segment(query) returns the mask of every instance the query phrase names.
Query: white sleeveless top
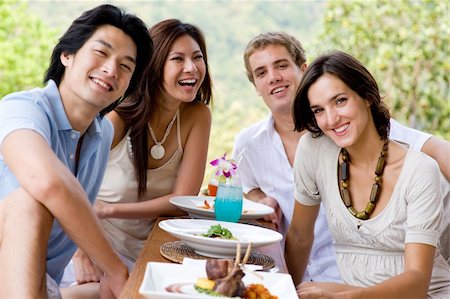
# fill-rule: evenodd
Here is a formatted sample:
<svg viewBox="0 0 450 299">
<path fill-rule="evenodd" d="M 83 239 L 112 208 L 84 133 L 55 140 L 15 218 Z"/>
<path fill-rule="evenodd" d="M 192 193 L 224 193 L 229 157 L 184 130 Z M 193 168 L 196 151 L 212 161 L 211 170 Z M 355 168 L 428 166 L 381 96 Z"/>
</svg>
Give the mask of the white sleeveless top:
<svg viewBox="0 0 450 299">
<path fill-rule="evenodd" d="M 105 175 L 99 192 L 98 199 L 110 203 L 131 203 L 143 200 L 138 198 L 138 184 L 135 173 L 131 150 L 131 144 L 128 131 L 122 140 L 111 151 Z M 155 222 L 156 218 L 127 219 L 110 218 L 101 220 L 102 225 L 114 248 L 121 254 L 135 261 L 146 240 L 149 233 Z M 155 169 L 147 169 L 147 190 L 144 196 L 146 200 L 163 196 L 172 192 L 177 175 L 177 172 L 182 159 L 183 153 L 180 130 L 180 115 L 177 118 L 177 132 L 178 148 L 169 160 L 163 165 Z"/>
</svg>

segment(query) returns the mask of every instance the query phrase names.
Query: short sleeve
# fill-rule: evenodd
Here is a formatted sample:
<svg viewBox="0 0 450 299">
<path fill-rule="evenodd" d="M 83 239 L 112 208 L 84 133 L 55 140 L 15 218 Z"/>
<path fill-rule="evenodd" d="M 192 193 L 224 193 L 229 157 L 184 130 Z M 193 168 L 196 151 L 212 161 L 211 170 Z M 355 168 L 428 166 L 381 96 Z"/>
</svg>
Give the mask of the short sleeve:
<svg viewBox="0 0 450 299">
<path fill-rule="evenodd" d="M 317 164 L 318 142 L 312 138 L 311 134 L 309 133 L 302 136 L 298 144 L 295 156 L 293 169 L 294 175 L 295 189 L 294 194 L 297 201 L 305 205 L 311 206 L 320 204 L 321 199 L 316 182 L 317 168 Z"/>
<path fill-rule="evenodd" d="M 406 195 L 407 211 L 407 221 L 405 225 L 406 232 L 405 243 L 421 243 L 436 246 L 440 235 L 440 231 L 442 227 L 443 207 L 443 197 L 440 182 L 440 172 L 437 163 L 431 158 L 421 153 L 413 151 L 412 156 L 408 159 L 413 159 L 415 168 L 413 169 L 414 174 L 411 179 Z"/>
<path fill-rule="evenodd" d="M 425 143 L 432 135 L 427 133 L 422 132 L 418 130 L 404 126 L 392 118 L 390 121 L 390 134 L 389 139 L 393 140 L 408 144 L 410 148 L 420 152 L 422 148 Z"/>
<path fill-rule="evenodd" d="M 19 129 L 30 129 L 39 133 L 49 142 L 50 131 L 50 127 L 48 119 L 44 111 L 31 100 L 15 100 L 14 98 L 6 100 L 6 98 L 0 102 L 0 145 L 1 145 L 6 136 L 12 132 Z"/>
</svg>

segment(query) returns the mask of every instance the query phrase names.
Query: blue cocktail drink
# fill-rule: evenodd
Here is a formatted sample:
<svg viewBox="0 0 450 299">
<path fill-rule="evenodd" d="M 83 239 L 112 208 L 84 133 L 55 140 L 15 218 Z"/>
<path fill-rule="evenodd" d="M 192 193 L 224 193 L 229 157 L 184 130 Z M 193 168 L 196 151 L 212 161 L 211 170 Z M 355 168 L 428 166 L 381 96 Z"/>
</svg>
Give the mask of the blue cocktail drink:
<svg viewBox="0 0 450 299">
<path fill-rule="evenodd" d="M 219 184 L 214 205 L 215 214 L 215 218 L 220 221 L 237 222 L 240 218 L 242 213 L 243 197 L 242 187 L 238 185 Z"/>
</svg>

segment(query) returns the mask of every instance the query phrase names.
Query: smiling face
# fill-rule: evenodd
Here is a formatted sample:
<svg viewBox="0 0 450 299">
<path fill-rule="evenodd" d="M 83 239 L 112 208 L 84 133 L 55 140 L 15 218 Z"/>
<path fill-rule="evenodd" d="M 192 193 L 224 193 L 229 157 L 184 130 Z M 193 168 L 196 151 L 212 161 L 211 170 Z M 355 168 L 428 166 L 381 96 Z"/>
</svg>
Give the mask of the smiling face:
<svg viewBox="0 0 450 299">
<path fill-rule="evenodd" d="M 374 127 L 373 121 L 370 110 L 370 104 L 351 89 L 342 81 L 336 77 L 329 74 L 325 74 L 320 77 L 310 87 L 307 93 L 311 109 L 315 117 L 318 127 L 340 147 L 349 147 L 355 144 L 364 135 L 369 131 L 369 126 Z"/>
<path fill-rule="evenodd" d="M 206 67 L 202 52 L 197 42 L 190 35 L 184 35 L 175 40 L 169 52 L 164 66 L 163 87 L 168 100 L 187 102 L 192 102 L 195 98 L 199 89 L 200 88 L 205 77 Z"/>
<path fill-rule="evenodd" d="M 291 113 L 292 106 L 303 72 L 295 63 L 288 51 L 283 45 L 271 44 L 260 50 L 256 50 L 249 58 L 249 64 L 253 75 L 255 88 L 258 93 L 263 99 L 265 103 L 273 113 L 287 114 Z"/>
<path fill-rule="evenodd" d="M 80 103 L 88 104 L 97 112 L 106 107 L 121 97 L 127 89 L 134 71 L 137 52 L 136 46 L 132 39 L 121 30 L 111 25 L 105 25 L 98 28 L 94 33 L 75 54 L 62 53 L 60 57 L 62 63 L 65 67 L 65 71 L 59 87 L 62 99 L 68 104 L 73 103 L 74 107 Z"/>
</svg>

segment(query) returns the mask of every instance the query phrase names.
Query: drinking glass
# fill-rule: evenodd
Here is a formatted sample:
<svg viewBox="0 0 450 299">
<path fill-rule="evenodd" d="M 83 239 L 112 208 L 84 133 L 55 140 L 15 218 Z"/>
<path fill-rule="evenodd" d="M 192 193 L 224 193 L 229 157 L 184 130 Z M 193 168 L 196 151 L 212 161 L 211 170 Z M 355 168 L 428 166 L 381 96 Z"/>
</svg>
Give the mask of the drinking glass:
<svg viewBox="0 0 450 299">
<path fill-rule="evenodd" d="M 212 177 L 209 182 L 208 185 L 208 195 L 211 196 L 216 196 L 218 185 L 218 180 L 213 177 Z"/>
<path fill-rule="evenodd" d="M 234 222 L 238 222 L 240 218 L 242 213 L 243 197 L 243 193 L 241 185 L 225 184 L 219 183 L 215 200 L 214 205 L 215 216 L 216 220 L 223 221 Z"/>
</svg>

